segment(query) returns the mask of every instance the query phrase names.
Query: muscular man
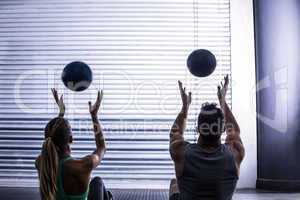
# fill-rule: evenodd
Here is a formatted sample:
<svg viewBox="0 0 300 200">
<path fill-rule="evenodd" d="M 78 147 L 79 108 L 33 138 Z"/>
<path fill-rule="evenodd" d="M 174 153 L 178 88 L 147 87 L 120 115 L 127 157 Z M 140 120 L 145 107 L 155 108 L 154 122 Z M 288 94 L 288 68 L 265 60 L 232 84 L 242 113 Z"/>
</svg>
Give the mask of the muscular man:
<svg viewBox="0 0 300 200">
<path fill-rule="evenodd" d="M 184 134 L 189 108 L 192 98 L 191 92 L 187 96 L 185 88 L 182 87 L 182 84 L 179 80 L 179 86 L 182 102 L 182 108 L 173 125 L 170 132 L 170 153 L 175 165 L 176 179 L 171 180 L 170 193 L 170 199 L 174 200 L 178 199 L 183 200 L 231 200 L 234 192 L 239 175 L 239 169 L 245 153 L 242 141 L 240 137 L 240 129 L 225 99 L 229 81 L 227 75 L 218 87 L 218 96 L 221 109 L 217 107 L 217 104 L 211 103 L 206 103 L 202 105 L 201 111 L 198 117 L 198 125 L 197 129 L 199 136 L 198 141 L 194 144 L 184 141 Z M 221 134 L 226 131 L 227 136 L 224 144 L 221 143 Z"/>
</svg>

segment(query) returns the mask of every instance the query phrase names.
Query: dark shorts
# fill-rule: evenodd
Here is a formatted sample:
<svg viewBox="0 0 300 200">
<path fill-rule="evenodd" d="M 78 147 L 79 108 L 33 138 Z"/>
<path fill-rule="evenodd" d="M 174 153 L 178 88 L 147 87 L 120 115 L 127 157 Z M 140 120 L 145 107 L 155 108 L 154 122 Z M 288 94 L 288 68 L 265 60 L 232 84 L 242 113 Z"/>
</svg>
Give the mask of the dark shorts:
<svg viewBox="0 0 300 200">
<path fill-rule="evenodd" d="M 180 200 L 180 194 L 179 193 L 176 193 L 172 194 L 169 198 L 169 200 Z"/>
</svg>

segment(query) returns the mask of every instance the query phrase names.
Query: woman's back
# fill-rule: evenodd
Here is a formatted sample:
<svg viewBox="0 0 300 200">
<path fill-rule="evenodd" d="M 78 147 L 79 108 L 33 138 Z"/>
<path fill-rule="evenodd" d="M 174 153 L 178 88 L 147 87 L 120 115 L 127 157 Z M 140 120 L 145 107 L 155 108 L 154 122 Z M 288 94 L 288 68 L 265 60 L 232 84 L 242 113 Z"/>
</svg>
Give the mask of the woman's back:
<svg viewBox="0 0 300 200">
<path fill-rule="evenodd" d="M 56 89 L 52 89 L 54 98 L 60 109 L 59 116 L 49 121 L 45 128 L 45 139 L 43 143 L 41 153 L 36 161 L 36 167 L 38 171 L 40 184 L 40 192 L 42 200 L 68 199 L 81 200 L 91 199 L 95 200 L 103 197 L 104 186 L 101 178 L 96 177 L 90 182 L 90 177 L 91 173 L 100 163 L 104 155 L 106 147 L 102 129 L 97 116 L 100 106 L 102 98 L 102 92 L 98 91 L 97 100 L 93 106 L 89 101 L 89 109 L 94 127 L 96 148 L 94 152 L 80 159 L 71 159 L 71 143 L 73 143 L 73 139 L 71 127 L 68 121 L 64 117 L 65 106 L 62 97 L 59 99 Z M 89 188 L 92 188 L 90 193 L 88 192 Z"/>
<path fill-rule="evenodd" d="M 57 178 L 57 191 L 56 196 L 58 200 L 70 199 L 71 200 L 86 200 L 88 195 L 89 175 L 87 174 L 77 172 L 82 171 L 80 165 L 80 161 L 75 160 L 70 157 L 66 157 L 66 158 L 60 160 L 58 173 Z"/>
</svg>

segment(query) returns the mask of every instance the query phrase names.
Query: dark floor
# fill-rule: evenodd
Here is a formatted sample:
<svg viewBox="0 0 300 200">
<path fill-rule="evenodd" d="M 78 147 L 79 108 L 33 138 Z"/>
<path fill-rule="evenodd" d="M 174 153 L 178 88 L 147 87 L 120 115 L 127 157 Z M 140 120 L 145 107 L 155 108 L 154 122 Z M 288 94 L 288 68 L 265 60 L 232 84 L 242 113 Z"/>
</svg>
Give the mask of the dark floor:
<svg viewBox="0 0 300 200">
<path fill-rule="evenodd" d="M 167 200 L 168 194 L 167 190 L 112 190 L 115 200 Z M 300 200 L 300 193 L 287 194 L 281 193 L 274 193 L 261 191 L 249 190 L 238 190 L 234 196 L 234 200 Z M 14 188 L 0 187 L 0 200 L 39 200 L 38 189 L 36 188 Z"/>
</svg>

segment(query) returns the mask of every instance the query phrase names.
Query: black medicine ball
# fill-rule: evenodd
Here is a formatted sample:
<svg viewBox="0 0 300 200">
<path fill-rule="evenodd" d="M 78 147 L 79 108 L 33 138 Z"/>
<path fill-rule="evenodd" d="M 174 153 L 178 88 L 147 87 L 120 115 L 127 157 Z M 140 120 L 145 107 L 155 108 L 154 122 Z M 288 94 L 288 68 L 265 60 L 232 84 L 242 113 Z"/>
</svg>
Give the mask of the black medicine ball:
<svg viewBox="0 0 300 200">
<path fill-rule="evenodd" d="M 82 91 L 88 88 L 90 85 L 92 81 L 92 72 L 89 66 L 83 62 L 77 61 L 76 61 L 68 64 L 64 69 L 61 77 L 63 82 L 66 87 L 73 91 Z"/>
<path fill-rule="evenodd" d="M 199 50 L 194 50 L 188 57 L 187 61 L 187 65 L 190 72 L 195 76 L 200 77 L 204 77 L 208 76 L 213 73 L 216 67 L 217 63 L 215 56 L 210 51 L 203 49 L 197 49 Z"/>
</svg>

